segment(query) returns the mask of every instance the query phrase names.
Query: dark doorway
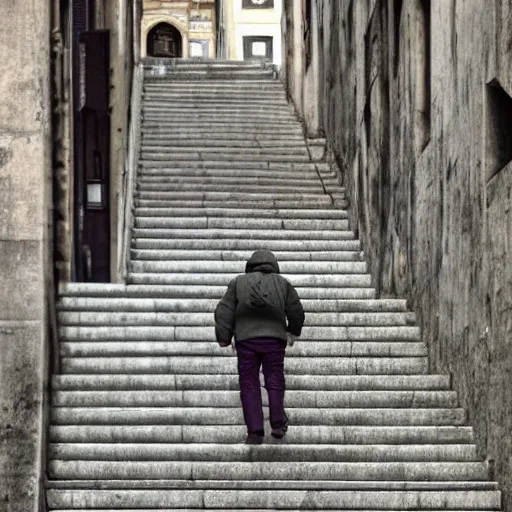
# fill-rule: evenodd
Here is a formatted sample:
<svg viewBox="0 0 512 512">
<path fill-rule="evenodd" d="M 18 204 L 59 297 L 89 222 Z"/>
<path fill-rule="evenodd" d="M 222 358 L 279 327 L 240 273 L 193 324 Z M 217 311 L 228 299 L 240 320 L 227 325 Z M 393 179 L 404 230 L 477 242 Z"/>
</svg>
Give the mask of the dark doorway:
<svg viewBox="0 0 512 512">
<path fill-rule="evenodd" d="M 160 23 L 151 29 L 147 38 L 147 52 L 148 56 L 155 57 L 180 58 L 182 57 L 182 38 L 181 34 L 177 28 L 167 23 Z"/>
</svg>

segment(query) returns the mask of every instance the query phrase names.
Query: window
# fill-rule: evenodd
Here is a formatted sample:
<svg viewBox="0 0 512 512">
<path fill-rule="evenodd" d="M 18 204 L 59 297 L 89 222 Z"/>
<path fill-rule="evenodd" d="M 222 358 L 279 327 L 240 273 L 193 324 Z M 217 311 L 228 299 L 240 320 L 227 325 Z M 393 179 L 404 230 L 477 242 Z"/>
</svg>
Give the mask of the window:
<svg viewBox="0 0 512 512">
<path fill-rule="evenodd" d="M 243 38 L 244 60 L 273 60 L 273 38 L 270 36 L 247 36 Z"/>
<path fill-rule="evenodd" d="M 269 9 L 274 8 L 274 0 L 243 0 L 242 4 L 242 8 L 245 9 Z"/>
</svg>

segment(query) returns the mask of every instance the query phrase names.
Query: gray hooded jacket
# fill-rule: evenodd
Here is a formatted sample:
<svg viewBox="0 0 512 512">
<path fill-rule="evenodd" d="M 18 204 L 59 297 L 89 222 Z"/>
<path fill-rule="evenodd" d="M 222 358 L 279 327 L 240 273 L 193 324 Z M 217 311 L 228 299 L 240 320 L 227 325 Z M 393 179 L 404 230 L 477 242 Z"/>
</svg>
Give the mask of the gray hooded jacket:
<svg viewBox="0 0 512 512">
<path fill-rule="evenodd" d="M 296 336 L 300 336 L 305 318 L 303 308 L 295 288 L 283 277 L 279 273 L 279 266 L 277 260 L 272 252 L 265 250 L 255 251 L 246 264 L 246 273 L 238 276 L 229 283 L 227 291 L 216 307 L 215 314 L 215 328 L 217 341 L 230 341 L 234 334 L 236 341 L 259 338 L 274 338 L 286 340 L 288 332 Z"/>
</svg>

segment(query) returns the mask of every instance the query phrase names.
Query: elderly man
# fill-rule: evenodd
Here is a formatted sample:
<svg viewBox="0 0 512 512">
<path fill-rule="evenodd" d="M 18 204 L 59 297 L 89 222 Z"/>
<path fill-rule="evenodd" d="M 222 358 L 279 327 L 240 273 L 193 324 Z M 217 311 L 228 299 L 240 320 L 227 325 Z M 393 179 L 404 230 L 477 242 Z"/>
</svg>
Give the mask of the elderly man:
<svg viewBox="0 0 512 512">
<path fill-rule="evenodd" d="M 236 345 L 241 399 L 244 417 L 248 433 L 246 444 L 262 444 L 264 436 L 264 428 L 259 373 L 262 366 L 268 397 L 270 414 L 271 434 L 276 439 L 283 438 L 287 430 L 287 419 L 284 409 L 285 380 L 284 375 L 284 358 L 287 342 L 292 344 L 295 338 L 300 336 L 304 321 L 304 311 L 296 290 L 280 273 L 278 262 L 273 253 L 267 250 L 259 250 L 254 253 L 246 264 L 246 273 L 238 276 L 229 283 L 227 291 L 216 307 L 215 313 L 216 339 L 220 346 L 228 347 L 234 334 Z"/>
</svg>

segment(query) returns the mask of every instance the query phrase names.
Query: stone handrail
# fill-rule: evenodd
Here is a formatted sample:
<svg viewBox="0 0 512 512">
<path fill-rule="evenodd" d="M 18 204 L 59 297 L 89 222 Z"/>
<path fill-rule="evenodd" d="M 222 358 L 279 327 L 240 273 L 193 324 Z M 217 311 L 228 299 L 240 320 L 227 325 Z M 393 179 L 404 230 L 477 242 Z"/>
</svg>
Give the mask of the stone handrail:
<svg viewBox="0 0 512 512">
<path fill-rule="evenodd" d="M 123 282 L 126 281 L 130 256 L 131 233 L 133 225 L 133 197 L 140 151 L 140 132 L 143 77 L 143 66 L 139 64 L 134 67 L 132 86 L 130 109 L 129 136 L 125 167 L 122 179 L 122 189 L 118 205 L 118 241 L 117 270 L 118 280 Z"/>
</svg>

